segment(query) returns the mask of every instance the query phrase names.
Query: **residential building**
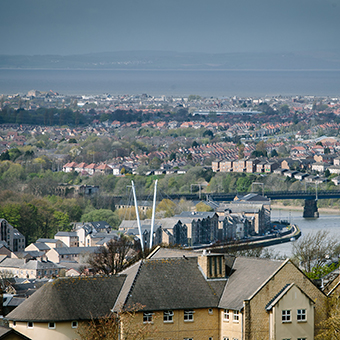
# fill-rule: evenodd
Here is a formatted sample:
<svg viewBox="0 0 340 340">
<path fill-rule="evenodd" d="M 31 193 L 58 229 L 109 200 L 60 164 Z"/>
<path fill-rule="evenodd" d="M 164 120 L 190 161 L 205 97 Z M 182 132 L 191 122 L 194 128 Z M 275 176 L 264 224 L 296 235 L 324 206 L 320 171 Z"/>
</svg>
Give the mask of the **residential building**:
<svg viewBox="0 0 340 340">
<path fill-rule="evenodd" d="M 140 261 L 116 276 L 88 278 L 61 278 L 52 282 L 48 282 L 7 316 L 11 326 L 17 331 L 33 339 L 56 339 L 63 340 L 76 338 L 76 332 L 81 323 L 107 315 L 111 311 L 119 313 L 122 309 L 131 306 L 143 305 L 143 309 L 137 312 L 130 326 L 138 328 L 149 325 L 154 340 L 171 339 L 175 340 L 190 339 L 233 339 L 246 340 L 267 339 L 271 340 L 284 339 L 301 339 L 312 340 L 317 332 L 319 323 L 326 315 L 321 312 L 326 306 L 326 295 L 321 291 L 289 260 L 284 261 L 254 258 L 227 256 L 223 254 L 200 254 L 178 250 L 160 248 L 155 250 L 148 259 Z M 124 334 L 124 322 L 121 327 Z"/>
<path fill-rule="evenodd" d="M 0 265 L 0 271 L 3 270 L 10 271 L 14 277 L 23 278 L 38 278 L 45 277 L 50 278 L 59 276 L 60 271 L 63 267 L 52 262 L 47 261 L 31 260 L 12 258 L 5 257 L 5 258 L 1 260 Z"/>
<path fill-rule="evenodd" d="M 78 236 L 76 232 L 70 232 L 60 231 L 56 234 L 55 234 L 54 238 L 61 241 L 68 247 L 79 247 L 79 240 Z"/>
<path fill-rule="evenodd" d="M 6 244 L 11 251 L 15 252 L 19 252 L 24 251 L 25 247 L 25 238 L 18 230 L 8 223 L 8 221 L 4 219 L 0 219 L 0 241 L 6 242 Z"/>
</svg>

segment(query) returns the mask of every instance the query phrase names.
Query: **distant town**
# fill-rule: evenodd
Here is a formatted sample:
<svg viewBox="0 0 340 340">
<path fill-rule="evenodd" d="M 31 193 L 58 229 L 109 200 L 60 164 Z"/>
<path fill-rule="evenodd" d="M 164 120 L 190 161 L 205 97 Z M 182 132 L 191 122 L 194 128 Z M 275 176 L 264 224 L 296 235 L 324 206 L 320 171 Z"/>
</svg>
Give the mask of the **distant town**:
<svg viewBox="0 0 340 340">
<path fill-rule="evenodd" d="M 51 91 L 32 90 L 25 94 L 1 95 L 0 103 L 0 267 L 3 296 L 2 313 L 6 339 L 92 339 L 88 332 L 96 330 L 97 322 L 89 327 L 89 320 L 103 320 L 112 311 L 121 335 L 129 331 L 132 339 L 248 339 L 266 338 L 275 339 L 311 339 L 324 330 L 325 315 L 322 311 L 338 290 L 338 271 L 334 271 L 340 247 L 339 242 L 327 243 L 327 252 L 308 258 L 295 251 L 291 260 L 269 252 L 265 247 L 271 243 L 296 241 L 301 234 L 298 227 L 285 221 L 271 219 L 271 200 L 265 195 L 273 192 L 312 193 L 313 199 L 291 199 L 294 205 L 305 206 L 306 217 L 317 217 L 317 205 L 338 207 L 338 199 L 318 200 L 318 192 L 338 192 L 340 181 L 340 97 L 297 96 L 206 98 L 193 94 L 187 97 L 153 96 L 148 94 L 116 96 L 107 94 L 67 96 Z M 157 179 L 158 186 L 154 212 L 151 201 Z M 213 198 L 225 194 L 233 196 L 227 201 L 218 201 Z M 132 200 L 131 185 L 136 185 L 137 199 Z M 134 317 L 130 325 L 124 317 L 126 312 Z M 317 244 L 326 244 L 326 235 L 321 235 Z"/>
</svg>

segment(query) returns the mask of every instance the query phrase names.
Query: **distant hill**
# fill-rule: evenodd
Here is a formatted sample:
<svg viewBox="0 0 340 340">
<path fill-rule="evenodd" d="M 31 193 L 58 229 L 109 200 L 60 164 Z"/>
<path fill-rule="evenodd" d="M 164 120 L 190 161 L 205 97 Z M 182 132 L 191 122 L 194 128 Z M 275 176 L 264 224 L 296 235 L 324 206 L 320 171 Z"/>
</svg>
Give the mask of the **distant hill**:
<svg viewBox="0 0 340 340">
<path fill-rule="evenodd" d="M 22 56 L 16 55 L 0 55 L 0 68 L 23 69 L 35 69 L 39 68 L 48 69 L 138 69 L 142 70 L 149 69 L 168 69 L 201 70 L 205 69 L 212 70 L 231 69 L 240 70 L 252 69 L 259 70 L 318 69 L 340 70 L 340 55 L 335 53 L 318 52 L 314 53 L 234 53 L 225 54 L 193 53 L 185 53 L 154 51 L 130 51 L 128 52 L 119 52 L 97 53 L 81 55 L 71 55 L 67 56 L 51 55 Z"/>
</svg>

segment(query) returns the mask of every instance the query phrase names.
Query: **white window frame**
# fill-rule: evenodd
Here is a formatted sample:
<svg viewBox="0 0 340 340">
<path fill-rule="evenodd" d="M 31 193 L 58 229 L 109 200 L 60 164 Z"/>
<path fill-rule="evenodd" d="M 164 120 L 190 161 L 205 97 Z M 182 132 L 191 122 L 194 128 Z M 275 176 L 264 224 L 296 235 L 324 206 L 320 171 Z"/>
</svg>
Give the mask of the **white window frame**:
<svg viewBox="0 0 340 340">
<path fill-rule="evenodd" d="M 74 328 L 78 328 L 78 321 L 72 321 L 71 324 L 71 328 L 76 329 Z"/>
<path fill-rule="evenodd" d="M 153 321 L 153 313 L 151 312 L 143 312 L 143 323 L 145 324 L 154 322 Z"/>
<path fill-rule="evenodd" d="M 235 311 L 237 310 L 233 311 L 233 322 L 238 323 L 239 321 L 239 315 L 240 317 L 239 311 Z"/>
<path fill-rule="evenodd" d="M 209 307 L 208 312 L 211 316 L 213 314 L 213 310 L 214 309 L 210 308 Z"/>
<path fill-rule="evenodd" d="M 306 309 L 298 309 L 297 312 L 297 321 L 300 322 L 306 322 L 307 320 L 307 313 Z"/>
<path fill-rule="evenodd" d="M 184 322 L 193 322 L 194 320 L 194 310 L 184 310 Z"/>
<path fill-rule="evenodd" d="M 34 327 L 34 323 L 32 322 L 27 322 L 27 328 L 29 329 L 33 329 Z"/>
<path fill-rule="evenodd" d="M 290 323 L 292 320 L 291 310 L 282 310 L 281 317 L 282 323 Z"/>
<path fill-rule="evenodd" d="M 172 310 L 167 310 L 169 311 L 164 311 L 163 314 L 163 322 L 166 323 L 173 323 L 173 319 L 174 313 Z"/>
<path fill-rule="evenodd" d="M 230 321 L 230 310 L 228 309 L 224 309 L 223 314 L 223 321 L 228 322 Z"/>
<path fill-rule="evenodd" d="M 56 323 L 54 322 L 49 322 L 48 325 L 48 329 L 56 329 Z"/>
</svg>

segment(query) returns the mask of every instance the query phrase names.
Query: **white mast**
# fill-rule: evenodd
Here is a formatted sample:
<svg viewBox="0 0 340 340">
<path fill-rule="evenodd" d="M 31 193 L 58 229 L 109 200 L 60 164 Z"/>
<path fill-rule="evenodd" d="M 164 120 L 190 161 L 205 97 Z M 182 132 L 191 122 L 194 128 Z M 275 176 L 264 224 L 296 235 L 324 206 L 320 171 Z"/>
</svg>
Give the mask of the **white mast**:
<svg viewBox="0 0 340 340">
<path fill-rule="evenodd" d="M 131 181 L 132 185 L 133 194 L 134 198 L 135 206 L 137 221 L 137 222 L 140 238 L 142 252 L 144 252 L 144 242 L 142 234 L 140 221 L 139 214 L 138 205 L 136 195 L 134 183 L 135 182 Z"/>
<path fill-rule="evenodd" d="M 153 244 L 153 240 L 154 224 L 155 217 L 156 203 L 157 184 L 158 181 L 156 178 L 154 190 L 153 206 L 152 215 L 151 224 L 150 241 L 150 246 L 149 248 L 151 249 Z"/>
</svg>

